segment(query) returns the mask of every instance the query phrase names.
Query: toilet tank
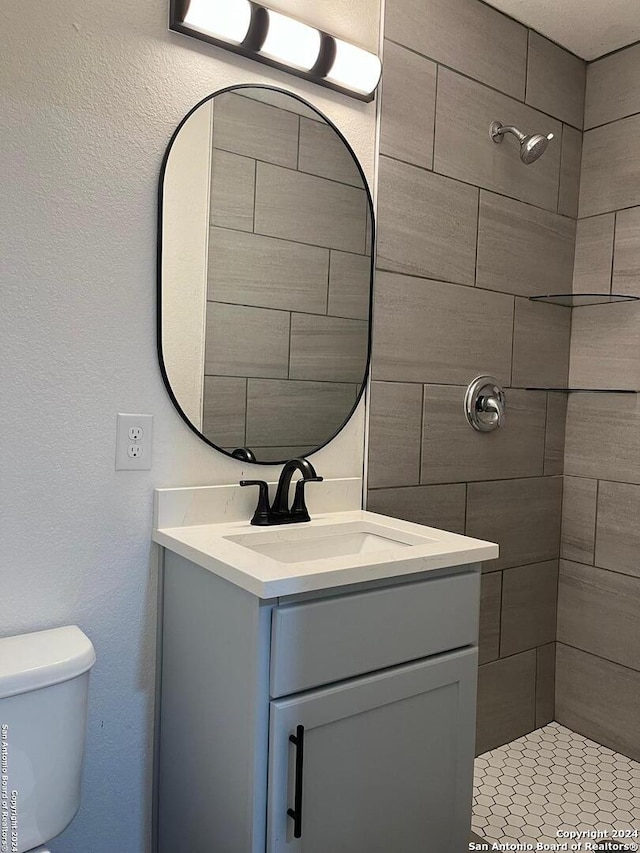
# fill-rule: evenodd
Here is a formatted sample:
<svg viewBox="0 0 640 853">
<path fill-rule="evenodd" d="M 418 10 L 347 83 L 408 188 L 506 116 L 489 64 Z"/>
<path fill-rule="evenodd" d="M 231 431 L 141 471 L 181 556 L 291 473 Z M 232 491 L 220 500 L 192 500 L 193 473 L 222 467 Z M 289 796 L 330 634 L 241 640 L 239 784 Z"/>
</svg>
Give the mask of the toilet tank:
<svg viewBox="0 0 640 853">
<path fill-rule="evenodd" d="M 95 652 L 91 642 L 78 627 L 71 626 L 0 639 L 0 848 L 23 853 L 54 838 L 71 822 L 79 807 L 81 774 L 86 732 L 89 672 L 95 661 Z"/>
</svg>

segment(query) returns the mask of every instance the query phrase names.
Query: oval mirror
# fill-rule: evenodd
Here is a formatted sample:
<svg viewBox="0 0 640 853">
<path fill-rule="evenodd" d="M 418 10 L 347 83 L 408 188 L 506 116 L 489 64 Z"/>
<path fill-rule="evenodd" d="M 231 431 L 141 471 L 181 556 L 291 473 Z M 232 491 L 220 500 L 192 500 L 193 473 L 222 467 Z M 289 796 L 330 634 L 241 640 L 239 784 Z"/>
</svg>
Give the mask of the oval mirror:
<svg viewBox="0 0 640 853">
<path fill-rule="evenodd" d="M 181 415 L 199 436 L 222 452 L 263 463 L 272 463 L 311 453 L 328 442 L 346 424 L 362 393 L 369 363 L 373 228 L 372 202 L 363 172 L 350 146 L 331 122 L 297 96 L 268 87 L 240 86 L 214 94 L 197 105 L 184 119 L 173 136 L 164 159 L 160 184 L 158 334 L 160 363 L 167 388 Z"/>
</svg>

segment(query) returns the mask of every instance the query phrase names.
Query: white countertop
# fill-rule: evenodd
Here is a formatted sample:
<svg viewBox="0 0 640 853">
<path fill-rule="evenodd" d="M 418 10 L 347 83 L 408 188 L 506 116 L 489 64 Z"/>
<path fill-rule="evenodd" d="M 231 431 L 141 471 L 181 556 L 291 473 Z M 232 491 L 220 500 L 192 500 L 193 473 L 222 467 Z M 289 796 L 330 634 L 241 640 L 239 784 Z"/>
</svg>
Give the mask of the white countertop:
<svg viewBox="0 0 640 853">
<path fill-rule="evenodd" d="M 266 599 L 383 579 L 405 576 L 497 558 L 499 549 L 496 544 L 360 510 L 314 514 L 312 522 L 265 527 L 251 526 L 248 520 L 208 524 L 191 524 L 184 526 L 156 526 L 152 535 L 155 542 L 257 596 Z M 295 536 L 296 529 L 313 530 L 322 538 L 322 529 L 333 525 L 353 522 L 374 524 L 405 538 L 420 537 L 422 541 L 407 548 L 392 541 L 387 549 L 295 562 L 284 563 L 228 539 L 242 534 L 253 535 L 258 544 L 267 531 L 277 538 L 280 530 L 283 541 Z"/>
</svg>

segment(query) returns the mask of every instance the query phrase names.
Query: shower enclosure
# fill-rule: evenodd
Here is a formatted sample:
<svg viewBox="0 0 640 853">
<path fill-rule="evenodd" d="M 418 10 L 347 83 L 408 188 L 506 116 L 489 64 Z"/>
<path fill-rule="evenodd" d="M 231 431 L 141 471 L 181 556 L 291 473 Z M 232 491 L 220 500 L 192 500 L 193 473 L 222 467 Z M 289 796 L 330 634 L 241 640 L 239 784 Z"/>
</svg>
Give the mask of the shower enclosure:
<svg viewBox="0 0 640 853">
<path fill-rule="evenodd" d="M 484 566 L 478 691 L 477 772 L 473 827 L 479 836 L 505 842 L 557 840 L 558 831 L 621 832 L 640 829 L 640 437 L 640 65 L 640 46 L 634 45 L 589 63 L 479 0 L 395 0 L 386 6 L 378 201 L 378 228 L 369 442 L 369 508 L 500 543 L 500 559 Z M 505 391 L 506 415 L 503 427 L 488 433 L 470 429 L 463 412 L 465 389 L 480 374 L 492 376 Z"/>
<path fill-rule="evenodd" d="M 572 293 L 547 295 L 541 299 L 572 308 L 564 454 L 562 519 L 555 636 L 555 694 L 551 721 L 505 743 L 499 736 L 476 760 L 473 831 L 488 841 L 555 844 L 569 840 L 608 845 L 591 849 L 637 849 L 640 842 L 640 483 L 640 352 L 637 345 L 640 338 L 640 149 L 634 140 L 640 127 L 640 49 L 635 45 L 589 64 L 586 79 L 586 101 Z M 637 105 L 631 116 L 628 98 Z"/>
</svg>

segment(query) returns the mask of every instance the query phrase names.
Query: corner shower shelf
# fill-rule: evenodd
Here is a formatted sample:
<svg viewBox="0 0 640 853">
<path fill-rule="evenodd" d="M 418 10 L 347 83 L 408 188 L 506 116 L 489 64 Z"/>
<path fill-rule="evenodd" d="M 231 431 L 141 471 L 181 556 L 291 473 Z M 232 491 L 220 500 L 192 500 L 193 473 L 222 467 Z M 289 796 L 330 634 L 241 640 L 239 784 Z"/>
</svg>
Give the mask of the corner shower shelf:
<svg viewBox="0 0 640 853">
<path fill-rule="evenodd" d="M 543 302 L 569 307 L 578 307 L 594 305 L 636 301 L 640 299 L 640 296 L 620 294 L 567 293 L 569 294 L 552 294 L 536 296 L 529 296 L 530 301 Z"/>
<path fill-rule="evenodd" d="M 636 394 L 640 393 L 640 390 L 636 389 L 613 389 L 590 388 L 568 387 L 561 388 L 559 387 L 539 387 L 528 387 L 524 390 L 531 391 L 543 391 L 550 392 L 573 393 L 597 393 L 632 394 Z"/>
<path fill-rule="evenodd" d="M 638 301 L 640 296 L 625 294 L 566 293 L 564 294 L 553 294 L 529 296 L 529 301 L 553 304 L 571 308 L 576 307 Z M 570 393 L 574 392 L 583 393 L 604 393 L 635 394 L 640 393 L 640 389 L 612 389 L 577 387 L 529 387 L 525 390 L 538 390 L 552 392 Z"/>
</svg>

